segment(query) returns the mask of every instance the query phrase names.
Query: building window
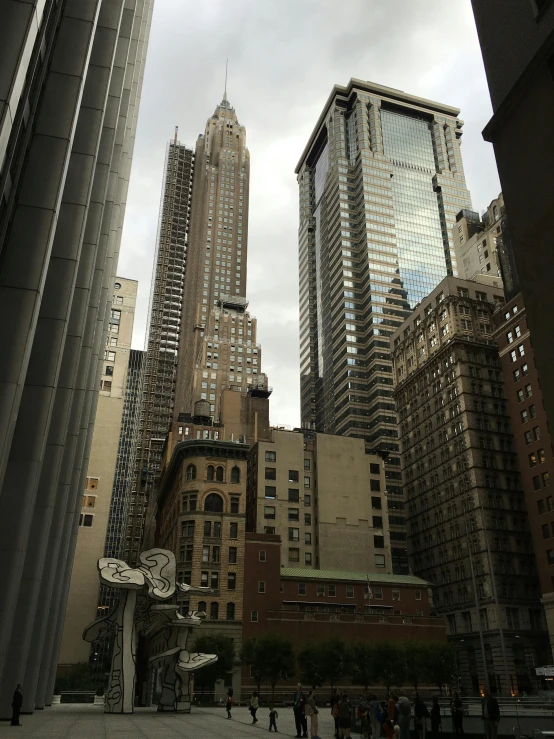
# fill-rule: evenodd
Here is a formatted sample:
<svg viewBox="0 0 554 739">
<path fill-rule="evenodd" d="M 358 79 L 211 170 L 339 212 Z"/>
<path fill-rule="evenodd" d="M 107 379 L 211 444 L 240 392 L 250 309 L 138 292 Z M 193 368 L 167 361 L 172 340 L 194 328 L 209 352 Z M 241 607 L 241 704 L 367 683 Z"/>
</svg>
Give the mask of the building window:
<svg viewBox="0 0 554 739">
<path fill-rule="evenodd" d="M 305 458 L 304 461 L 304 470 L 310 470 L 311 467 L 310 460 Z"/>
<path fill-rule="evenodd" d="M 291 541 L 298 542 L 299 540 L 299 529 L 297 528 L 289 528 L 288 531 L 288 540 Z"/>
<path fill-rule="evenodd" d="M 259 561 L 262 562 L 266 562 L 266 551 L 264 550 L 260 550 L 259 553 Z"/>
<path fill-rule="evenodd" d="M 312 536 L 311 532 L 305 532 L 305 542 L 304 540 L 305 545 L 311 545 L 312 543 Z"/>
<path fill-rule="evenodd" d="M 204 504 L 204 511 L 209 512 L 219 513 L 223 512 L 223 500 L 221 496 L 215 493 L 210 493 L 206 498 Z"/>
<path fill-rule="evenodd" d="M 299 482 L 299 472 L 295 470 L 289 470 L 288 475 L 288 481 L 291 482 Z"/>
<path fill-rule="evenodd" d="M 210 605 L 210 619 L 212 620 L 216 620 L 218 619 L 218 615 L 219 605 L 217 602 L 212 602 Z"/>
<path fill-rule="evenodd" d="M 237 497 L 232 496 L 231 498 L 231 502 L 230 509 L 231 514 L 238 514 L 239 512 L 239 505 L 240 499 Z"/>
<path fill-rule="evenodd" d="M 234 621 L 235 617 L 235 604 L 231 602 L 227 603 L 226 612 L 226 619 L 230 621 Z"/>
<path fill-rule="evenodd" d="M 268 462 L 276 462 L 276 452 L 272 451 L 266 451 L 265 454 L 265 461 Z"/>
<path fill-rule="evenodd" d="M 537 452 L 538 462 L 539 464 L 543 464 L 545 461 L 545 454 L 544 449 L 539 449 Z"/>
<path fill-rule="evenodd" d="M 201 571 L 201 586 L 204 587 L 208 587 L 209 578 L 209 574 L 207 571 L 203 571 L 202 573 Z M 206 609 L 201 609 L 204 610 Z"/>
<path fill-rule="evenodd" d="M 384 537 L 379 535 L 374 535 L 373 539 L 374 547 L 374 548 L 378 548 L 380 549 L 384 548 Z"/>
<path fill-rule="evenodd" d="M 238 523 L 231 522 L 230 525 L 230 538 L 233 539 L 237 539 L 238 537 Z"/>
<path fill-rule="evenodd" d="M 526 431 L 525 433 L 524 431 L 524 437 L 526 445 L 530 445 L 532 442 L 533 441 L 532 436 L 530 431 Z"/>
<path fill-rule="evenodd" d="M 522 418 L 522 423 L 524 423 L 528 422 L 529 418 L 529 415 L 527 410 L 523 410 L 520 412 L 521 420 Z"/>
<path fill-rule="evenodd" d="M 354 598 L 354 587 L 352 586 L 347 585 L 346 588 L 346 597 L 349 598 Z"/>
<path fill-rule="evenodd" d="M 80 514 L 79 522 L 79 526 L 90 527 L 92 528 L 94 515 L 92 514 Z"/>
<path fill-rule="evenodd" d="M 337 585 L 331 584 L 329 585 L 328 586 L 328 596 L 331 597 L 336 597 L 336 586 Z"/>
<path fill-rule="evenodd" d="M 289 508 L 288 511 L 288 520 L 291 521 L 299 521 L 299 509 L 297 508 Z"/>
<path fill-rule="evenodd" d="M 264 518 L 271 519 L 275 519 L 275 506 L 264 506 Z"/>
<path fill-rule="evenodd" d="M 236 573 L 232 572 L 228 572 L 227 590 L 235 590 L 236 588 Z"/>
<path fill-rule="evenodd" d="M 215 479 L 220 482 L 224 481 L 224 469 L 222 466 L 218 466 L 216 470 Z"/>
<path fill-rule="evenodd" d="M 265 526 L 264 529 L 264 534 L 275 535 L 276 531 L 275 527 Z"/>
<path fill-rule="evenodd" d="M 274 467 L 266 467 L 265 470 L 265 479 L 270 480 L 276 480 L 276 468 Z"/>
<path fill-rule="evenodd" d="M 206 478 L 209 482 L 214 480 L 215 469 L 213 465 L 210 465 L 207 467 Z M 206 385 L 207 387 L 207 382 Z"/>
<path fill-rule="evenodd" d="M 395 601 L 400 601 L 400 590 L 396 589 L 393 589 L 392 592 L 392 600 Z"/>
<path fill-rule="evenodd" d="M 181 522 L 181 537 L 193 537 L 195 529 L 195 520 L 189 520 Z"/>
<path fill-rule="evenodd" d="M 382 510 L 382 502 L 380 497 L 376 496 L 371 496 L 372 509 L 377 510 Z"/>
<path fill-rule="evenodd" d="M 196 466 L 192 464 L 191 464 L 187 466 L 186 475 L 186 480 L 188 481 L 195 480 L 196 478 Z"/>
<path fill-rule="evenodd" d="M 235 547 L 229 547 L 228 560 L 229 564 L 236 564 L 237 560 L 237 548 Z"/>
<path fill-rule="evenodd" d="M 256 610 L 252 610 L 251 613 L 251 622 L 256 623 L 258 622 L 258 611 Z"/>
<path fill-rule="evenodd" d="M 309 513 L 305 513 L 304 516 L 304 522 L 306 526 L 311 526 L 311 514 Z"/>
<path fill-rule="evenodd" d="M 517 399 L 519 403 L 523 402 L 524 398 L 524 393 L 522 389 L 518 389 L 516 392 Z"/>
<path fill-rule="evenodd" d="M 311 495 L 309 494 L 305 494 L 304 497 L 304 506 L 308 507 L 311 506 Z"/>
<path fill-rule="evenodd" d="M 234 466 L 231 471 L 231 483 L 240 483 L 240 470 L 238 466 Z"/>
<path fill-rule="evenodd" d="M 373 516 L 372 519 L 372 524 L 373 528 L 383 529 L 383 520 L 382 516 Z"/>
<path fill-rule="evenodd" d="M 370 490 L 373 492 L 380 492 L 381 489 L 380 480 L 372 479 L 370 481 Z"/>
<path fill-rule="evenodd" d="M 276 487 L 272 486 L 265 486 L 265 498 L 275 499 L 276 497 Z"/>
<path fill-rule="evenodd" d="M 307 588 L 306 583 L 298 583 L 298 594 L 306 596 L 307 594 Z"/>
<path fill-rule="evenodd" d="M 541 474 L 542 480 L 542 482 L 544 487 L 548 487 L 550 485 L 549 480 L 549 472 L 545 472 Z"/>
<path fill-rule="evenodd" d="M 415 598 L 416 600 L 420 600 L 422 599 L 421 590 L 416 590 L 415 593 Z"/>
<path fill-rule="evenodd" d="M 529 410 L 529 414 L 531 419 L 535 419 L 537 414 L 536 413 L 536 409 L 535 405 L 530 405 L 528 409 Z"/>
<path fill-rule="evenodd" d="M 304 486 L 305 488 L 309 488 L 310 486 L 310 477 L 308 476 L 304 476 Z"/>
<path fill-rule="evenodd" d="M 288 501 L 291 502 L 299 503 L 299 490 L 297 489 L 288 489 Z"/>
<path fill-rule="evenodd" d="M 539 427 L 534 427 L 533 429 L 534 439 L 537 441 L 541 439 L 541 432 Z"/>
<path fill-rule="evenodd" d="M 265 581 L 259 581 L 258 584 L 258 593 L 263 594 L 266 592 L 266 585 Z"/>
<path fill-rule="evenodd" d="M 385 562 L 385 555 L 377 554 L 375 556 L 375 566 L 380 568 L 384 568 L 386 563 Z"/>
<path fill-rule="evenodd" d="M 316 592 L 317 596 L 322 597 L 326 596 L 325 595 L 325 585 L 319 585 L 319 583 L 316 587 Z"/>
<path fill-rule="evenodd" d="M 299 562 L 299 549 L 297 548 L 289 548 L 288 552 L 288 556 L 289 562 Z"/>
<path fill-rule="evenodd" d="M 378 587 L 376 586 L 373 591 L 373 595 L 374 599 L 378 600 L 382 600 L 383 598 L 383 594 L 382 587 Z"/>
</svg>

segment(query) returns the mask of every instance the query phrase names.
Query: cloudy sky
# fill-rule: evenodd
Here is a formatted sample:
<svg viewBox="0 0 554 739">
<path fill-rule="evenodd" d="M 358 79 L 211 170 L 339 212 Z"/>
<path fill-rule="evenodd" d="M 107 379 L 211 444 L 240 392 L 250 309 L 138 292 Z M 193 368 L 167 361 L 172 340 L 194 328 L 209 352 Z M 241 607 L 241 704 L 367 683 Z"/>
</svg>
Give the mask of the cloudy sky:
<svg viewBox="0 0 554 739">
<path fill-rule="evenodd" d="M 263 367 L 274 389 L 271 402 L 271 419 L 273 424 L 296 425 L 300 424 L 298 359 L 297 188 L 294 168 L 334 83 L 345 85 L 351 77 L 365 79 L 459 107 L 465 122 L 462 149 L 467 180 L 475 210 L 483 210 L 501 190 L 491 145 L 482 140 L 481 132 L 491 115 L 491 106 L 469 0 L 155 0 L 155 5 L 118 274 L 139 280 L 139 302 L 132 345 L 142 349 L 144 345 L 165 148 L 178 124 L 180 141 L 192 147 L 222 96 L 226 57 L 229 61 L 228 96 L 246 130 L 251 159 L 248 288 L 251 312 L 258 318 L 259 339 L 263 348 Z"/>
</svg>

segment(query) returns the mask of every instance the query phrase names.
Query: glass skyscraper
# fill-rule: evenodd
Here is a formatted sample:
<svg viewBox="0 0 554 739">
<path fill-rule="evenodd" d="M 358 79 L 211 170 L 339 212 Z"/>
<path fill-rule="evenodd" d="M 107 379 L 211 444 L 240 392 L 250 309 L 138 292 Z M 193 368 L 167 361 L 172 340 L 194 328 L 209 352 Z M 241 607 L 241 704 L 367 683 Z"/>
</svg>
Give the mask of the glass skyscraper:
<svg viewBox="0 0 554 739">
<path fill-rule="evenodd" d="M 414 308 L 446 275 L 457 275 L 452 229 L 457 211 L 472 206 L 466 186 L 460 151 L 461 127 L 458 109 L 353 78 L 346 87 L 335 85 L 297 166 L 300 200 L 299 240 L 301 404 L 302 422 L 321 431 L 365 438 L 368 448 L 380 450 L 387 460 L 387 485 L 394 570 L 407 571 L 406 536 L 396 417 L 392 394 L 392 368 L 388 338 Z"/>
</svg>

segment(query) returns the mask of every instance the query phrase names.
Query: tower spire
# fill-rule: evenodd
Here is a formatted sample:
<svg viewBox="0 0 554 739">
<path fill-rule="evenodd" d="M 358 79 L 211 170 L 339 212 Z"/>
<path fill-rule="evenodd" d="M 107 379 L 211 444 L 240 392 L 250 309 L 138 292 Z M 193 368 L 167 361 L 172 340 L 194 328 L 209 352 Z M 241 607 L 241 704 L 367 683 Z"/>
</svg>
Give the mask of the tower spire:
<svg viewBox="0 0 554 739">
<path fill-rule="evenodd" d="M 227 99 L 227 84 L 228 64 L 228 59 L 226 60 L 225 79 L 224 93 L 223 100 L 224 102 L 228 102 Z"/>
</svg>

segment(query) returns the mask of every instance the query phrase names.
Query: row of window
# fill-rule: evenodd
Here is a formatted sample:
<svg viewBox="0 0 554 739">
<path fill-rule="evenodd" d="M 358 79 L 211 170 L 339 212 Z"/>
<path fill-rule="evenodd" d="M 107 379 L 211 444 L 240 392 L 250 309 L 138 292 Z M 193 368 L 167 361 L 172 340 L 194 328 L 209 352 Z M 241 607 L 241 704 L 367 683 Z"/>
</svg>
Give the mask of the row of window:
<svg viewBox="0 0 554 739">
<path fill-rule="evenodd" d="M 225 478 L 225 470 L 223 466 L 214 467 L 213 465 L 209 465 L 206 469 L 206 480 L 211 481 L 219 481 L 223 482 Z M 186 470 L 186 481 L 197 480 L 197 467 L 193 464 L 189 464 Z M 230 483 L 240 483 L 240 469 L 235 465 L 231 470 Z"/>
<path fill-rule="evenodd" d="M 210 604 L 209 615 L 210 620 L 217 620 L 219 617 L 219 605 L 217 602 L 213 602 Z M 235 603 L 227 603 L 226 610 L 226 620 L 231 621 L 235 620 Z M 201 600 L 198 604 L 198 611 L 206 613 L 208 615 L 207 603 Z"/>
<path fill-rule="evenodd" d="M 222 497 L 216 493 L 209 493 L 204 500 L 204 512 L 220 513 L 224 513 L 224 502 Z M 184 513 L 189 512 L 193 512 L 197 510 L 198 494 L 195 493 L 191 494 L 184 494 L 182 497 L 182 504 L 181 511 Z M 239 514 L 240 498 L 237 496 L 231 496 L 230 501 L 230 507 L 229 512 L 232 514 Z"/>
</svg>

